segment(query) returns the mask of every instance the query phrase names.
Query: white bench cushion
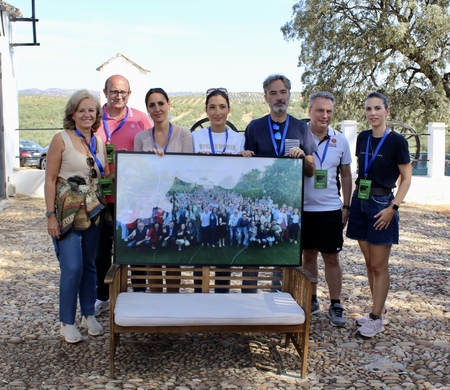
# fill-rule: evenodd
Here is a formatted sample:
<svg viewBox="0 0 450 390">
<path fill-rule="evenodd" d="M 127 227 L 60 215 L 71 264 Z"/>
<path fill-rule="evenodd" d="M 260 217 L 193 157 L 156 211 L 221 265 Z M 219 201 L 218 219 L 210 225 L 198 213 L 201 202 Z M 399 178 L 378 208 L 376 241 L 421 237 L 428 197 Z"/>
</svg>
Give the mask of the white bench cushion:
<svg viewBox="0 0 450 390">
<path fill-rule="evenodd" d="M 123 326 L 175 326 L 198 325 L 292 325 L 305 323 L 305 314 L 303 310 L 296 302 L 289 293 L 265 293 L 253 294 L 231 293 L 227 294 L 201 293 L 151 293 L 126 292 L 118 294 L 115 309 L 115 324 Z"/>
</svg>

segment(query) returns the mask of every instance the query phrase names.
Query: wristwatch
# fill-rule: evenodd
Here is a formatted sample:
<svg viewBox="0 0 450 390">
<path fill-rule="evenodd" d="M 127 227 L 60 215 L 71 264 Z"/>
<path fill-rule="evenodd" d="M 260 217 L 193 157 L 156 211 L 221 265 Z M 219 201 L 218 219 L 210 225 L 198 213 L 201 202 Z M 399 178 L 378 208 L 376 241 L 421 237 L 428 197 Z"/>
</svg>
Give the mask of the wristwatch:
<svg viewBox="0 0 450 390">
<path fill-rule="evenodd" d="M 53 211 L 48 211 L 45 213 L 45 217 L 48 218 L 53 214 L 55 214 L 55 212 Z"/>
<path fill-rule="evenodd" d="M 346 205 L 344 205 L 343 204 L 342 209 L 345 209 L 350 210 L 350 206 Z"/>
<path fill-rule="evenodd" d="M 399 205 L 398 205 L 394 203 L 393 205 L 392 203 L 392 207 L 396 212 L 399 208 Z"/>
</svg>

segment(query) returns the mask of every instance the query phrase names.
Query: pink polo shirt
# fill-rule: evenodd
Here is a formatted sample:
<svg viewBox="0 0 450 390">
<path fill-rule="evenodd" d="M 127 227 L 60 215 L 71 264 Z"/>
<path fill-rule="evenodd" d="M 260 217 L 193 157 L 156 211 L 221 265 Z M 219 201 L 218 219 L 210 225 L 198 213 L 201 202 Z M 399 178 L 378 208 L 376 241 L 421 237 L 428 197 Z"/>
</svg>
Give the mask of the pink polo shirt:
<svg viewBox="0 0 450 390">
<path fill-rule="evenodd" d="M 128 117 L 119 130 L 115 130 L 118 128 L 125 117 L 126 113 L 121 117 L 117 119 L 107 116 L 106 121 L 109 133 L 110 133 L 110 139 L 108 143 L 108 138 L 104 128 L 103 119 L 100 128 L 96 131 L 96 135 L 100 136 L 105 143 L 115 144 L 115 151 L 123 150 L 128 151 L 134 151 L 134 137 L 141 131 L 149 129 L 153 127 L 153 123 L 151 119 L 147 114 L 135 109 L 128 107 Z M 108 203 L 114 202 L 114 196 L 107 196 L 106 198 Z M 115 167 L 113 163 L 109 163 L 110 172 L 114 172 Z M 102 108 L 102 113 L 107 111 Z"/>
</svg>

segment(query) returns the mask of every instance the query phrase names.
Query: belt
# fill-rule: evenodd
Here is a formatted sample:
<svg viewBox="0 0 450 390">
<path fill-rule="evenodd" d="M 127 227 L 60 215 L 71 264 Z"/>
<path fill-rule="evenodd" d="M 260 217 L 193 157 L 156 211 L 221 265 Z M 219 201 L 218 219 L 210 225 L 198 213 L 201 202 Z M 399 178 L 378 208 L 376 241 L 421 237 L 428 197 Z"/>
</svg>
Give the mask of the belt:
<svg viewBox="0 0 450 390">
<path fill-rule="evenodd" d="M 378 196 L 386 195 L 390 195 L 392 193 L 392 189 L 378 188 L 373 188 L 372 186 L 371 191 L 371 195 Z"/>
</svg>

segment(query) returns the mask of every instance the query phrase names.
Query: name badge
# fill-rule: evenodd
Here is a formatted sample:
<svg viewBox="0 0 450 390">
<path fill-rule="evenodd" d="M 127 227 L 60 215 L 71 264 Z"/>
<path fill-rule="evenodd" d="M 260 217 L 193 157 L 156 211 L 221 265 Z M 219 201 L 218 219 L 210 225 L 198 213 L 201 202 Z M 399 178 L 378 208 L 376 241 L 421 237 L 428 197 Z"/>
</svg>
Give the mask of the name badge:
<svg viewBox="0 0 450 390">
<path fill-rule="evenodd" d="M 106 144 L 106 149 L 107 159 L 108 163 L 114 163 L 114 160 L 115 148 L 114 144 Z"/>
<path fill-rule="evenodd" d="M 317 170 L 315 171 L 314 182 L 314 188 L 319 189 L 323 189 L 327 188 L 328 176 L 328 171 L 326 170 Z"/>
<path fill-rule="evenodd" d="M 358 192 L 358 198 L 361 199 L 369 199 L 371 190 L 371 180 L 360 179 L 359 183 Z"/>
<path fill-rule="evenodd" d="M 114 187 L 113 180 L 110 178 L 100 178 L 99 181 L 99 185 L 101 192 L 104 196 L 109 195 L 114 195 L 115 191 L 114 192 Z"/>
</svg>

